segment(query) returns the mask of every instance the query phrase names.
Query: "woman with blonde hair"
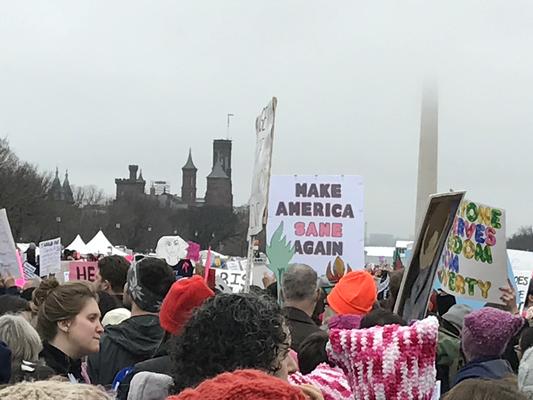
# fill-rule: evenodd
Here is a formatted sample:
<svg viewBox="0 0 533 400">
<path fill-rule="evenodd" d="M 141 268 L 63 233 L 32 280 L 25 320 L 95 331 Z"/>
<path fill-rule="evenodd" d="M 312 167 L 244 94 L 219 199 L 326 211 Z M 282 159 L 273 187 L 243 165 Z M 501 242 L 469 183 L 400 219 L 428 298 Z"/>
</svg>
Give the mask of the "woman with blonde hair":
<svg viewBox="0 0 533 400">
<path fill-rule="evenodd" d="M 55 374 L 54 371 L 44 365 L 39 360 L 39 355 L 43 347 L 39 335 L 27 320 L 21 315 L 13 315 L 7 314 L 0 317 L 0 340 L 6 343 L 12 354 L 11 363 L 11 376 L 10 383 L 14 383 L 22 381 L 29 381 L 46 379 Z"/>
<path fill-rule="evenodd" d="M 43 341 L 43 349 L 40 356 L 46 363 L 57 374 L 79 382 L 84 381 L 88 382 L 88 378 L 82 376 L 81 359 L 86 356 L 99 351 L 100 343 L 100 336 L 103 332 L 103 328 L 100 322 L 100 312 L 97 300 L 97 296 L 90 286 L 83 282 L 69 282 L 61 285 L 54 279 L 43 280 L 33 294 L 34 302 L 38 308 L 37 329 Z"/>
<path fill-rule="evenodd" d="M 0 399 L 19 400 L 33 400 L 50 399 L 73 400 L 87 399 L 96 400 L 109 400 L 113 399 L 98 387 L 86 384 L 71 383 L 67 381 L 47 380 L 48 381 L 25 382 L 10 386 L 0 390 Z"/>
</svg>

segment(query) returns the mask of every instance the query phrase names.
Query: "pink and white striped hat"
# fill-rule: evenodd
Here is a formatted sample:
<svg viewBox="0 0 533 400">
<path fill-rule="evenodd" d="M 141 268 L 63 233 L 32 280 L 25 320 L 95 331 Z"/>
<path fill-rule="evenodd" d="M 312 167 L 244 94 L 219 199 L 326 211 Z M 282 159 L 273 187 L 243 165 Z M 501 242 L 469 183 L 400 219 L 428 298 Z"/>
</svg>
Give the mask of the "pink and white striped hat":
<svg viewBox="0 0 533 400">
<path fill-rule="evenodd" d="M 436 379 L 435 359 L 439 324 L 435 317 L 429 317 L 405 328 L 397 325 L 377 326 L 369 329 L 351 330 L 334 329 L 330 331 L 330 340 L 327 346 L 328 359 L 343 369 L 353 392 L 353 398 L 357 400 L 398 400 L 402 399 L 425 400 L 431 399 L 435 387 Z"/>
<path fill-rule="evenodd" d="M 344 373 L 340 368 L 332 367 L 326 363 L 321 363 L 311 373 L 304 375 L 299 372 L 290 375 L 288 379 L 290 383 L 294 385 L 310 384 L 321 390 L 325 400 L 353 400 L 352 390 Z"/>
</svg>

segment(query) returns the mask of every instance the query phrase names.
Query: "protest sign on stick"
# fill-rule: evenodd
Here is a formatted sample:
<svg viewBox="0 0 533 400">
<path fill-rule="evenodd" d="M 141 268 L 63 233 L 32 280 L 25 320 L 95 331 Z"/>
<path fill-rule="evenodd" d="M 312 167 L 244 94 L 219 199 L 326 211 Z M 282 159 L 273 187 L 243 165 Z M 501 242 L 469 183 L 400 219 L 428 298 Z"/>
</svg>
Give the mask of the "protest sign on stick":
<svg viewBox="0 0 533 400">
<path fill-rule="evenodd" d="M 438 277 L 444 291 L 457 297 L 496 303 L 501 303 L 501 292 L 499 288 L 508 287 L 508 280 L 505 223 L 505 214 L 504 210 L 465 200 L 461 204 L 456 216 L 443 253 L 438 273 Z"/>
<path fill-rule="evenodd" d="M 426 315 L 428 303 L 440 259 L 449 233 L 452 227 L 456 213 L 464 196 L 464 192 L 451 192 L 449 193 L 432 195 L 422 224 L 413 248 L 413 255 L 403 277 L 395 307 L 395 312 L 408 322 L 415 319 L 423 319 Z"/>
<path fill-rule="evenodd" d="M 96 274 L 98 270 L 98 262 L 81 262 L 77 261 L 69 263 L 69 281 L 79 280 L 93 282 L 96 280 Z"/>
<path fill-rule="evenodd" d="M 39 243 L 39 258 L 40 276 L 46 276 L 57 273 L 61 271 L 61 238 L 51 239 L 52 240 L 43 241 Z"/>
<path fill-rule="evenodd" d="M 255 236 L 261 232 L 266 222 L 266 215 L 270 183 L 271 165 L 274 133 L 275 117 L 277 104 L 277 100 L 274 96 L 269 104 L 263 109 L 261 113 L 256 119 L 256 144 L 251 194 L 249 202 L 249 218 L 248 241 L 248 261 L 246 272 L 245 292 L 248 292 L 252 276 L 254 260 L 254 246 Z"/>
<path fill-rule="evenodd" d="M 4 276 L 10 275 L 14 277 L 21 277 L 19 265 L 15 243 L 12 234 L 7 214 L 5 209 L 0 209 L 0 273 Z"/>
</svg>

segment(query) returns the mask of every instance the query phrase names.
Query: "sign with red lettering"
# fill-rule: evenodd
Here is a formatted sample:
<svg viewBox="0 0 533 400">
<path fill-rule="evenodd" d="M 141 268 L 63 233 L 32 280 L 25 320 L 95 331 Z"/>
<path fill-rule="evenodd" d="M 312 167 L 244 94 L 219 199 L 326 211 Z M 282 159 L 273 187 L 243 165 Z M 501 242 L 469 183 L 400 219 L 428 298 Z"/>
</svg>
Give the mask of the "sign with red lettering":
<svg viewBox="0 0 533 400">
<path fill-rule="evenodd" d="M 362 177 L 337 175 L 297 176 L 272 176 L 271 181 L 269 200 L 267 228 L 267 252 L 271 262 L 287 265 L 291 263 L 304 263 L 315 269 L 319 275 L 325 274 L 327 269 L 331 270 L 335 260 L 345 266 L 345 270 L 364 268 L 364 198 Z"/>
<path fill-rule="evenodd" d="M 96 275 L 98 268 L 98 262 L 71 262 L 69 265 L 69 281 L 81 280 L 86 281 L 94 282 L 96 279 Z"/>
</svg>

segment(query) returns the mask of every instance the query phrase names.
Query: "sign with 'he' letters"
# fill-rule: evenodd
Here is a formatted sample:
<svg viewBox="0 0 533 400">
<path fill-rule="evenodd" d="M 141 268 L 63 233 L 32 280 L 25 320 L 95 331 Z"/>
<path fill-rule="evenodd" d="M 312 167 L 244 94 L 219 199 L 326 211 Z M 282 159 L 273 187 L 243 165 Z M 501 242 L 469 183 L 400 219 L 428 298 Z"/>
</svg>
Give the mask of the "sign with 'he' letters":
<svg viewBox="0 0 533 400">
<path fill-rule="evenodd" d="M 319 275 L 325 275 L 328 265 L 331 267 L 337 258 L 349 269 L 359 269 L 364 267 L 364 206 L 363 179 L 359 176 L 327 175 L 303 176 L 272 176 L 271 181 L 268 209 L 267 234 L 267 252 L 272 269 L 282 269 L 291 263 L 304 263 L 315 269 Z"/>
<path fill-rule="evenodd" d="M 444 250 L 438 275 L 443 290 L 455 296 L 488 302 L 500 303 L 501 292 L 499 288 L 508 287 L 505 214 L 505 210 L 465 200 L 461 204 L 456 216 Z"/>
<path fill-rule="evenodd" d="M 78 280 L 94 282 L 96 279 L 96 274 L 98 270 L 98 262 L 71 262 L 69 265 L 69 281 L 73 281 Z"/>
</svg>

